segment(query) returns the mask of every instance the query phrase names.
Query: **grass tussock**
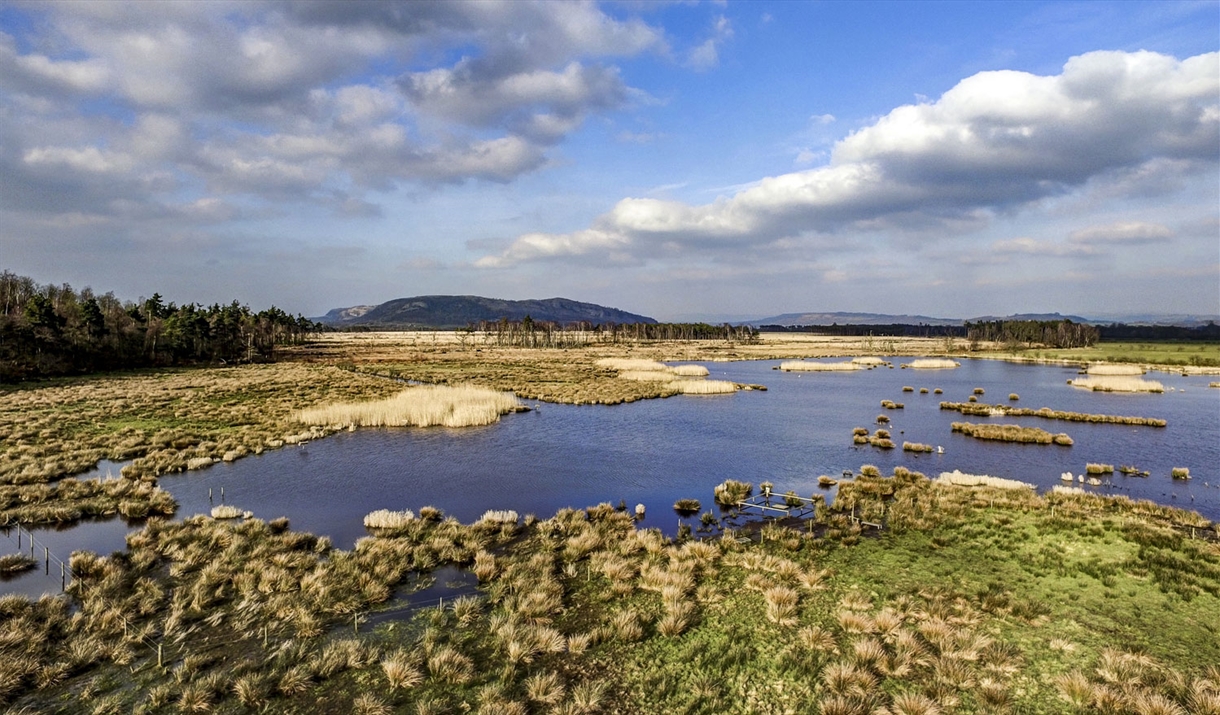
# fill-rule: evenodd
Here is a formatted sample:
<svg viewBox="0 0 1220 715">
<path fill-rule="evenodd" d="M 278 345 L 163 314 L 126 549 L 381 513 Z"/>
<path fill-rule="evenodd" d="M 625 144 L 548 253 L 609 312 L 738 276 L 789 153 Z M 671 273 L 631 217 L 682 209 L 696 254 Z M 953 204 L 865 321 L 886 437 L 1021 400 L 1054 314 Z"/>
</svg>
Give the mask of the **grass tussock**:
<svg viewBox="0 0 1220 715">
<path fill-rule="evenodd" d="M 1190 472 L 1188 468 L 1184 467 L 1174 467 L 1171 471 L 1171 477 L 1174 479 L 1179 479 L 1183 480 L 1190 479 Z"/>
<path fill-rule="evenodd" d="M 1079 378 L 1068 382 L 1072 386 L 1097 392 L 1136 392 L 1164 393 L 1164 386 L 1158 381 L 1141 379 L 1137 377 L 1121 376 L 1103 376 Z"/>
<path fill-rule="evenodd" d="M 731 479 L 723 482 L 715 487 L 713 493 L 717 503 L 723 505 L 733 505 L 749 497 L 753 492 L 753 484 L 746 482 Z"/>
<path fill-rule="evenodd" d="M 244 511 L 234 506 L 221 504 L 213 507 L 210 512 L 212 519 L 226 519 L 249 518 L 253 513 Z"/>
<path fill-rule="evenodd" d="M 873 356 L 862 356 L 851 359 L 851 362 L 855 364 L 867 367 L 876 367 L 891 364 L 881 358 Z"/>
<path fill-rule="evenodd" d="M 1036 428 L 1024 427 L 1012 424 L 1007 425 L 960 422 L 952 422 L 951 428 L 953 432 L 960 433 L 977 439 L 986 440 L 1030 444 L 1055 444 L 1069 447 L 1072 443 L 1071 437 L 1063 433 L 1055 434 Z"/>
<path fill-rule="evenodd" d="M 1092 364 L 1087 367 L 1086 371 L 1088 375 L 1111 376 L 1137 376 L 1145 374 L 1144 369 L 1137 365 L 1107 364 Z"/>
<path fill-rule="evenodd" d="M 1086 474 L 1094 475 L 1113 474 L 1115 470 L 1113 465 L 1109 464 L 1095 463 L 1088 463 L 1086 466 Z"/>
<path fill-rule="evenodd" d="M 729 394 L 737 391 L 737 385 L 731 381 L 713 380 L 683 380 L 669 383 L 666 387 L 680 394 L 697 395 Z"/>
<path fill-rule="evenodd" d="M 780 364 L 780 369 L 784 371 L 832 372 L 854 371 L 863 369 L 863 363 L 858 363 L 854 361 L 834 362 L 821 362 L 800 360 L 798 361 L 785 361 Z"/>
<path fill-rule="evenodd" d="M 400 529 L 408 526 L 415 518 L 415 514 L 409 510 L 395 511 L 382 509 L 371 512 L 364 517 L 363 523 L 366 528 L 373 529 Z"/>
<path fill-rule="evenodd" d="M 313 425 L 353 425 L 370 427 L 431 426 L 461 427 L 492 424 L 498 421 L 501 415 L 515 411 L 522 406 L 514 395 L 489 389 L 469 386 L 417 386 L 408 389 L 389 399 L 371 402 L 332 405 L 301 411 L 296 417 L 301 423 Z"/>
<path fill-rule="evenodd" d="M 904 366 L 914 369 L 949 369 L 959 367 L 960 363 L 950 359 L 940 358 L 925 358 L 914 360 Z"/>
<path fill-rule="evenodd" d="M 1010 393 L 1008 397 L 1009 401 L 1019 401 L 1020 397 L 1019 397 L 1018 393 Z"/>
<path fill-rule="evenodd" d="M 904 451 L 930 453 L 934 451 L 933 447 L 927 444 L 904 441 L 902 447 Z"/>
</svg>

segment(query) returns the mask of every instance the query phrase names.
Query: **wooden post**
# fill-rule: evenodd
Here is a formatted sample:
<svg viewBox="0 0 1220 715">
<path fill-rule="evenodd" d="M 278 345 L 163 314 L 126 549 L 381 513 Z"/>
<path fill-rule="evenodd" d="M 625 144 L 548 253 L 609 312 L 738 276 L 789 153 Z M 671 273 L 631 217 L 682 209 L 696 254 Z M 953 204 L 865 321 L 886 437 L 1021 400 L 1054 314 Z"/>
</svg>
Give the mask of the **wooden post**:
<svg viewBox="0 0 1220 715">
<path fill-rule="evenodd" d="M 44 547 L 44 575 L 49 575 L 49 547 Z"/>
<path fill-rule="evenodd" d="M 19 551 L 22 547 L 21 534 L 21 527 L 19 522 L 17 525 L 17 547 Z"/>
<path fill-rule="evenodd" d="M 163 668 L 163 645 L 159 643 L 157 647 L 158 661 L 158 668 Z"/>
<path fill-rule="evenodd" d="M 358 635 L 358 613 L 353 612 L 353 621 L 354 633 Z"/>
<path fill-rule="evenodd" d="M 66 591 L 66 570 L 65 565 L 61 560 L 61 592 Z"/>
<path fill-rule="evenodd" d="M 212 488 L 209 487 L 209 502 L 212 502 L 213 498 L 213 492 Z"/>
</svg>

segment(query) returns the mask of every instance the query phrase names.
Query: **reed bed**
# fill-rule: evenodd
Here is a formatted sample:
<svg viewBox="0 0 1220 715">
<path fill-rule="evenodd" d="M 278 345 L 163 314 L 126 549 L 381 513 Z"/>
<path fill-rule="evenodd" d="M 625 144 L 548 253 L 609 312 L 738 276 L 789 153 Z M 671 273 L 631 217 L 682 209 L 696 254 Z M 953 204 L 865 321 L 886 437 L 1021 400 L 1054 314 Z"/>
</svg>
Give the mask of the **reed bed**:
<svg viewBox="0 0 1220 715">
<path fill-rule="evenodd" d="M 486 425 L 498 422 L 501 415 L 518 410 L 522 405 L 513 394 L 471 386 L 417 386 L 408 389 L 389 399 L 371 402 L 331 405 L 298 412 L 297 419 L 302 423 L 321 426 L 348 425 L 367 426 L 415 426 L 422 427 L 437 426 L 456 427 Z"/>
<path fill-rule="evenodd" d="M 952 431 L 983 440 L 1033 444 L 1056 444 L 1069 447 L 1073 442 L 1067 434 L 1052 434 L 1044 430 L 1011 424 L 1007 425 L 985 424 L 962 422 L 954 422 L 950 425 Z"/>
<path fill-rule="evenodd" d="M 705 377 L 710 374 L 709 369 L 701 365 L 691 364 L 685 364 L 673 366 L 669 369 L 673 374 L 682 377 Z"/>
<path fill-rule="evenodd" d="M 364 517 L 363 523 L 366 528 L 373 529 L 399 529 L 410 525 L 415 519 L 415 514 L 409 510 L 394 511 L 385 509 L 372 511 Z"/>
<path fill-rule="evenodd" d="M 853 358 L 851 362 L 855 364 L 867 367 L 875 367 L 889 365 L 890 363 L 881 358 L 873 356 L 862 356 Z"/>
<path fill-rule="evenodd" d="M 1016 480 L 994 477 L 986 475 L 978 475 L 963 473 L 958 469 L 951 472 L 944 472 L 939 475 L 936 481 L 940 483 L 969 487 L 991 487 L 1003 489 L 1023 489 L 1036 490 L 1035 485 Z"/>
<path fill-rule="evenodd" d="M 1086 466 L 1086 474 L 1094 475 L 1113 474 L 1115 470 L 1113 465 L 1097 463 L 1088 463 Z"/>
<path fill-rule="evenodd" d="M 957 411 L 965 415 L 982 416 L 1030 416 L 1063 421 L 1089 423 L 1101 423 L 1159 427 L 1165 427 L 1167 423 L 1165 419 L 1140 417 L 1082 413 L 1056 410 L 1046 407 L 1035 409 L 1014 407 L 1003 405 L 990 405 L 983 403 L 940 402 L 940 409 Z"/>
<path fill-rule="evenodd" d="M 663 363 L 658 361 L 645 359 L 623 358 L 603 358 L 595 361 L 595 365 L 619 371 L 651 371 L 668 372 L 670 368 Z"/>
<path fill-rule="evenodd" d="M 683 380 L 669 383 L 666 388 L 678 393 L 692 395 L 706 395 L 734 393 L 737 389 L 736 384 L 730 381 L 714 380 Z"/>
<path fill-rule="evenodd" d="M 950 359 L 938 358 L 922 358 L 903 365 L 905 367 L 909 367 L 913 369 L 949 369 L 959 367 L 960 363 Z"/>
<path fill-rule="evenodd" d="M 1145 370 L 1141 367 L 1137 365 L 1107 364 L 1092 364 L 1086 367 L 1087 375 L 1112 376 L 1137 376 L 1145 374 Z"/>
<path fill-rule="evenodd" d="M 1135 392 L 1164 393 L 1164 386 L 1158 381 L 1141 379 L 1137 377 L 1121 376 L 1092 376 L 1068 381 L 1072 386 L 1093 391 L 1108 392 Z"/>
<path fill-rule="evenodd" d="M 917 443 L 904 441 L 902 447 L 904 451 L 930 453 L 934 451 L 934 448 L 930 445 L 922 443 Z"/>
<path fill-rule="evenodd" d="M 838 372 L 847 371 L 854 371 L 863 369 L 862 363 L 857 363 L 853 361 L 837 362 L 820 362 L 799 360 L 797 361 L 785 361 L 780 364 L 780 369 L 784 371 Z"/>
</svg>

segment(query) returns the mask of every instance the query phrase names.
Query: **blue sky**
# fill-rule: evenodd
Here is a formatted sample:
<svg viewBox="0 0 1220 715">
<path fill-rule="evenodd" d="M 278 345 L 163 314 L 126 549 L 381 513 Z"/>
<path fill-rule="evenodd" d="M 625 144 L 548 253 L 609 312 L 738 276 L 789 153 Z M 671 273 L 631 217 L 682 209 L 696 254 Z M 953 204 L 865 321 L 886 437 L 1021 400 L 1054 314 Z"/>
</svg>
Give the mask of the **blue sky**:
<svg viewBox="0 0 1220 715">
<path fill-rule="evenodd" d="M 0 268 L 132 298 L 158 291 L 175 302 L 240 301 L 314 315 L 333 308 L 434 292 L 518 298 L 570 297 L 668 319 L 763 316 L 796 311 L 861 311 L 956 316 L 1054 311 L 1084 314 L 1220 312 L 1220 3 L 1008 3 L 556 3 L 114 3 L 95 1 L 0 4 Z"/>
</svg>

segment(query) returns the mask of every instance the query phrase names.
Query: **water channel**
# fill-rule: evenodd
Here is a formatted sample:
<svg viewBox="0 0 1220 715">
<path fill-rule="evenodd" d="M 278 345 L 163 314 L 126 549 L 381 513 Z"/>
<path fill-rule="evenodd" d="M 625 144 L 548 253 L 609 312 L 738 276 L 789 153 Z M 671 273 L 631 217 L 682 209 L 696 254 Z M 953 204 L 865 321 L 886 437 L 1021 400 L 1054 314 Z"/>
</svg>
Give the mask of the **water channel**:
<svg viewBox="0 0 1220 715">
<path fill-rule="evenodd" d="M 467 523 L 489 509 L 508 509 L 545 518 L 564 506 L 581 507 L 607 502 L 647 507 L 641 526 L 677 530 L 674 500 L 691 496 L 712 509 L 712 487 L 728 478 L 774 482 L 777 491 L 833 494 L 817 485 L 817 478 L 874 463 L 886 473 L 899 464 L 932 476 L 951 470 L 1018 479 L 1047 490 L 1060 483 L 1061 472 L 1081 473 L 1088 462 L 1135 466 L 1152 474 L 1145 478 L 1115 475 L 1090 491 L 1131 496 L 1198 511 L 1210 520 L 1220 520 L 1220 390 L 1207 387 L 1214 378 L 1151 373 L 1167 390 L 1162 394 L 1095 393 L 1067 386 L 1077 369 L 970 359 L 951 370 L 913 370 L 896 367 L 911 358 L 892 358 L 895 367 L 843 373 L 778 372 L 777 361 L 706 363 L 712 378 L 764 384 L 770 389 L 715 396 L 680 396 L 613 406 L 538 405 L 534 411 L 506 416 L 496 425 L 473 428 L 415 428 L 358 430 L 159 480 L 180 502 L 176 519 L 207 512 L 222 500 L 267 519 L 287 515 L 293 529 L 329 536 L 339 548 L 349 548 L 364 534 L 363 515 L 380 508 L 415 510 L 430 504 Z M 968 417 L 938 408 L 941 400 L 964 402 L 980 386 L 980 402 L 1081 412 L 1162 418 L 1166 428 L 1053 421 L 1035 417 Z M 64 557 L 79 548 L 105 553 L 124 548 L 125 534 L 140 526 L 116 519 L 34 530 L 40 560 L 43 546 Z M 1013 423 L 1071 435 L 1073 447 L 982 442 L 950 431 L 951 421 Z M 0 583 L 0 592 L 37 594 L 60 590 L 58 569 L 48 574 L 40 569 Z M 875 429 L 883 412 L 897 450 L 852 445 L 852 427 Z M 944 454 L 905 454 L 900 447 L 903 440 L 943 446 Z M 0 531 L 0 552 L 16 551 L 16 533 Z M 1191 480 L 1171 480 L 1172 467 L 1189 467 Z M 885 399 L 905 403 L 901 411 L 880 408 Z"/>
</svg>

